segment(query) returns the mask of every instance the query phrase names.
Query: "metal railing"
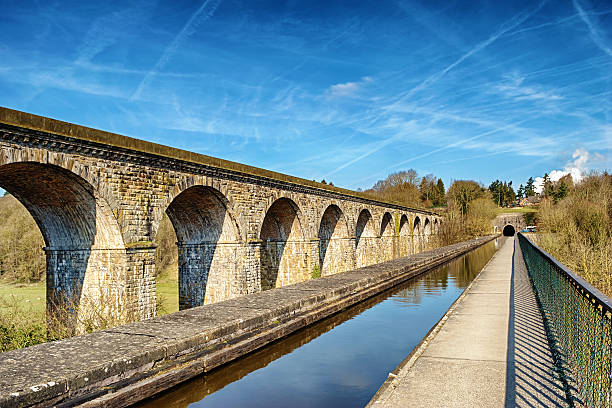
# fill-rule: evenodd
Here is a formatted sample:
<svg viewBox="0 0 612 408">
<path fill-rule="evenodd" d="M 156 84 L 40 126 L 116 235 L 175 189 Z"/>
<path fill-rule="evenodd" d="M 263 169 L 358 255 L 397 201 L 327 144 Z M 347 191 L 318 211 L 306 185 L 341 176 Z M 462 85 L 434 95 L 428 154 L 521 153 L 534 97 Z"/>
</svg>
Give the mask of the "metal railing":
<svg viewBox="0 0 612 408">
<path fill-rule="evenodd" d="M 571 394 L 577 399 L 572 404 L 594 407 L 612 407 L 612 300 L 581 278 L 572 272 L 550 255 L 541 249 L 522 234 L 518 233 L 520 247 L 546 323 L 552 348 L 560 355 L 564 368 L 570 370 L 573 381 L 568 382 L 572 389 Z"/>
</svg>

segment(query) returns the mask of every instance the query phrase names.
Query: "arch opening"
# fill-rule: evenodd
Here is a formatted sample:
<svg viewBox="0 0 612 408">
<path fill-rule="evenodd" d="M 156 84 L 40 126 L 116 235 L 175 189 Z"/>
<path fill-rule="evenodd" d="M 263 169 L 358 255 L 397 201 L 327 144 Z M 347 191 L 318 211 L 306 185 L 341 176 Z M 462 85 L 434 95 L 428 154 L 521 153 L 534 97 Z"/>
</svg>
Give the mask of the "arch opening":
<svg viewBox="0 0 612 408">
<path fill-rule="evenodd" d="M 516 232 L 514 226 L 513 226 L 509 224 L 503 228 L 503 235 L 506 236 L 514 236 Z"/>
<path fill-rule="evenodd" d="M 60 330 L 66 335 L 81 333 L 88 327 L 97 327 L 102 323 L 119 324 L 135 318 L 127 314 L 135 311 L 127 308 L 126 275 L 126 257 L 125 248 L 118 224 L 105 200 L 99 197 L 91 184 L 79 176 L 58 166 L 33 162 L 17 162 L 0 166 L 0 186 L 20 201 L 35 221 L 45 241 L 46 281 L 46 321 L 51 330 Z"/>
<path fill-rule="evenodd" d="M 422 244 L 423 246 L 422 233 L 422 225 L 421 220 L 419 216 L 415 216 L 413 224 L 413 235 L 412 239 L 413 247 L 413 253 L 421 252 L 423 249 Z"/>
<path fill-rule="evenodd" d="M 218 190 L 205 186 L 193 186 L 186 189 L 174 198 L 165 211 L 173 227 L 176 236 L 178 292 L 178 308 L 182 310 L 231 297 L 231 284 L 238 265 L 239 253 L 238 249 L 239 234 L 237 227 L 227 208 L 228 201 Z"/>
<path fill-rule="evenodd" d="M 404 213 L 400 219 L 399 230 L 399 256 L 406 256 L 410 254 L 410 227 L 408 218 Z"/>
<path fill-rule="evenodd" d="M 380 257 L 379 261 L 385 261 L 393 259 L 394 249 L 394 238 L 395 234 L 394 227 L 393 218 L 390 213 L 386 212 L 383 216 L 381 224 L 380 239 L 380 245 L 381 247 L 379 251 Z"/>
<path fill-rule="evenodd" d="M 343 213 L 337 205 L 329 205 L 325 211 L 321 219 L 318 235 L 319 241 L 319 263 L 321 276 L 325 276 L 346 271 L 348 268 L 348 262 L 347 255 L 349 252 L 348 227 Z"/>
<path fill-rule="evenodd" d="M 298 206 L 291 200 L 287 198 L 280 198 L 273 203 L 266 213 L 259 236 L 262 241 L 261 260 L 261 290 L 268 290 L 308 278 L 305 276 L 299 276 L 306 266 L 306 253 L 304 246 L 303 234 L 299 216 Z"/>
<path fill-rule="evenodd" d="M 372 264 L 376 262 L 375 258 L 377 249 L 377 238 L 373 223 L 372 217 L 370 213 L 367 209 L 363 209 L 359 215 L 356 226 L 356 242 L 355 246 L 356 250 L 356 267 L 359 268 Z"/>
<path fill-rule="evenodd" d="M 427 246 L 429 242 L 432 231 L 432 225 L 429 218 L 425 218 L 425 220 L 423 228 L 423 241 L 422 239 L 423 246 L 422 250 L 426 249 Z"/>
</svg>

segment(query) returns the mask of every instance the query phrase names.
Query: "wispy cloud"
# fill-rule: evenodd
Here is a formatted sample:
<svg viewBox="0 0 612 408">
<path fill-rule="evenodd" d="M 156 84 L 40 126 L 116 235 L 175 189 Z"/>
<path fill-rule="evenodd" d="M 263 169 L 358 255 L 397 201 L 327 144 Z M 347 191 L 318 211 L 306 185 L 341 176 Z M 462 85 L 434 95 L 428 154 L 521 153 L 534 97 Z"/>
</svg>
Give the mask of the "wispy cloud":
<svg viewBox="0 0 612 408">
<path fill-rule="evenodd" d="M 339 83 L 331 86 L 327 89 L 326 94 L 328 97 L 333 98 L 348 97 L 355 96 L 363 86 L 373 81 L 372 77 L 366 76 L 359 81 L 353 82 Z"/>
<path fill-rule="evenodd" d="M 542 86 L 531 86 L 523 85 L 525 78 L 514 75 L 507 81 L 505 83 L 494 86 L 494 89 L 505 97 L 513 99 L 517 101 L 542 100 L 547 101 L 557 101 L 563 99 L 562 96 L 558 95 L 554 90 L 546 89 Z"/>
<path fill-rule="evenodd" d="M 143 91 L 149 84 L 160 70 L 163 69 L 186 39 L 195 33 L 201 24 L 213 16 L 214 13 L 220 4 L 222 0 L 205 0 L 199 8 L 192 14 L 190 18 L 163 53 L 155 65 L 145 76 L 139 84 L 132 96 L 131 99 L 139 99 Z"/>
<path fill-rule="evenodd" d="M 398 102 L 410 97 L 419 91 L 434 83 L 443 77 L 449 72 L 475 54 L 481 51 L 493 43 L 503 35 L 519 26 L 529 18 L 541 10 L 548 0 L 544 0 L 538 4 L 539 5 L 529 12 L 523 12 L 519 13 L 508 20 L 501 25 L 496 32 L 495 32 L 485 40 L 477 44 L 452 63 L 440 71 L 433 74 L 411 89 L 400 98 Z"/>
<path fill-rule="evenodd" d="M 573 5 L 580 17 L 587 26 L 589 30 L 590 36 L 594 43 L 603 51 L 607 54 L 612 57 L 612 49 L 606 42 L 604 38 L 604 34 L 596 22 L 590 18 L 588 13 L 586 13 L 579 0 L 573 0 Z"/>
<path fill-rule="evenodd" d="M 339 166 L 335 169 L 327 173 L 325 177 L 329 178 L 330 176 L 335 174 L 344 169 L 368 157 L 394 142 L 396 138 L 391 137 L 374 144 L 365 146 L 365 152 L 354 158 L 346 162 Z"/>
</svg>

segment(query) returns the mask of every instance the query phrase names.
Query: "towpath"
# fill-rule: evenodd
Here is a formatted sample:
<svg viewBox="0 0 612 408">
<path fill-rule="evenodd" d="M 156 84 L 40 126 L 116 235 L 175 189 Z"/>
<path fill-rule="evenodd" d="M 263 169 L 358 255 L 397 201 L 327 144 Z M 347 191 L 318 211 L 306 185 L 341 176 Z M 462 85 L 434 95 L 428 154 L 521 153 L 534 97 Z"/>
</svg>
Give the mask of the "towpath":
<svg viewBox="0 0 612 408">
<path fill-rule="evenodd" d="M 564 388 L 553 371 L 553 362 L 542 319 L 525 267 L 517 239 L 508 238 L 470 287 L 425 340 L 389 377 L 368 406 L 376 408 L 397 407 L 560 407 L 566 406 Z"/>
</svg>

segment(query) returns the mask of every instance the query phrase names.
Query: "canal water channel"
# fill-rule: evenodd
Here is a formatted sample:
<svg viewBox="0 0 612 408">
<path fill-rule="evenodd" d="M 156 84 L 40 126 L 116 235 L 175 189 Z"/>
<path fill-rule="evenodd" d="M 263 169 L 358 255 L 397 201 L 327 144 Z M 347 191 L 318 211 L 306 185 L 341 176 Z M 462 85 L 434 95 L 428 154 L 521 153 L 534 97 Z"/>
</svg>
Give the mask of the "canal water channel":
<svg viewBox="0 0 612 408">
<path fill-rule="evenodd" d="M 485 265 L 499 247 L 496 240 L 421 276 L 397 286 L 240 359 L 178 386 L 138 405 L 142 408 L 183 407 L 351 407 L 365 406 L 391 372 L 422 340 Z"/>
</svg>

